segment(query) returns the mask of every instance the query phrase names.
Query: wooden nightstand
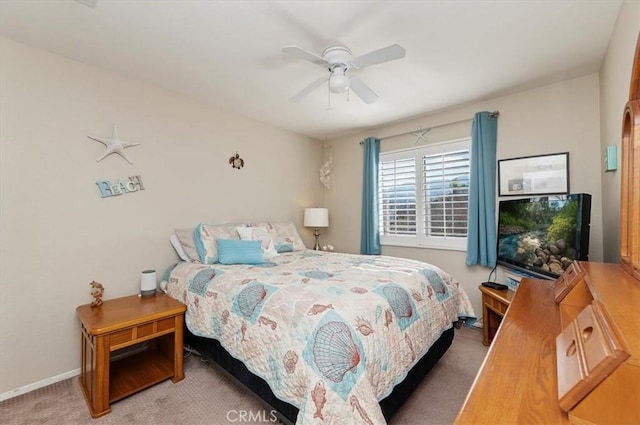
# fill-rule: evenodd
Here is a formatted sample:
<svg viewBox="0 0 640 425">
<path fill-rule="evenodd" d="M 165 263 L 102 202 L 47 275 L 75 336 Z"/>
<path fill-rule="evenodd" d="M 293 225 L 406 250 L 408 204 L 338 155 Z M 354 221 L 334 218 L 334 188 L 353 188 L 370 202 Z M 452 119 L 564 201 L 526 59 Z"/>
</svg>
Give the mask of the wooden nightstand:
<svg viewBox="0 0 640 425">
<path fill-rule="evenodd" d="M 483 325 L 483 345 L 490 345 L 494 335 L 498 328 L 502 319 L 508 308 L 515 293 L 510 290 L 500 290 L 494 289 L 480 285 L 479 288 L 482 293 Z"/>
<path fill-rule="evenodd" d="M 169 378 L 174 382 L 184 379 L 183 366 L 183 325 L 186 306 L 166 295 L 159 293 L 155 296 L 147 297 L 131 296 L 104 301 L 101 306 L 92 308 L 89 304 L 80 306 L 76 310 L 82 326 L 80 384 L 91 414 L 95 418 L 111 412 L 110 404 L 143 389 Z M 136 346 L 141 350 L 129 349 L 134 354 L 119 356 L 123 348 Z"/>
</svg>

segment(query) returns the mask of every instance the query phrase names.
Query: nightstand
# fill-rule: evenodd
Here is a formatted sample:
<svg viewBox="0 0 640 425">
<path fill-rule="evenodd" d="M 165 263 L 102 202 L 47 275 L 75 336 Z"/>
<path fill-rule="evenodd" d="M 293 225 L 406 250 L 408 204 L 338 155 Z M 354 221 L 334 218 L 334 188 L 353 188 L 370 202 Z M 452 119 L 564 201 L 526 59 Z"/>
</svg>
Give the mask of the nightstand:
<svg viewBox="0 0 640 425">
<path fill-rule="evenodd" d="M 78 307 L 76 311 L 81 323 L 81 363 L 80 384 L 91 414 L 95 418 L 111 412 L 110 403 L 121 399 L 150 386 L 170 378 L 174 383 L 183 379 L 183 329 L 185 305 L 164 294 L 159 293 L 154 296 L 148 297 L 131 296 L 104 301 L 100 307 L 92 307 L 88 304 Z"/>
<path fill-rule="evenodd" d="M 507 310 L 515 293 L 510 290 L 498 290 L 480 285 L 479 288 L 482 294 L 483 326 L 483 345 L 490 345 L 493 338 L 499 326 L 501 321 Z"/>
</svg>

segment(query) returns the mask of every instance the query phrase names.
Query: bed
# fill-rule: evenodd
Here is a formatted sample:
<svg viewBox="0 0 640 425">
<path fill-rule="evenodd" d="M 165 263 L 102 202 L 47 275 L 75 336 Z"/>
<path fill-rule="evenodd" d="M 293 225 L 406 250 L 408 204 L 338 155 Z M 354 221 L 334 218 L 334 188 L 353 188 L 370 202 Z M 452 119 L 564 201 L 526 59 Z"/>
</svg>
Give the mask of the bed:
<svg viewBox="0 0 640 425">
<path fill-rule="evenodd" d="M 394 414 L 427 372 L 445 352 L 453 339 L 453 324 L 475 316 L 468 297 L 453 277 L 436 267 L 422 262 L 392 257 L 343 254 L 303 249 L 281 253 L 257 264 L 208 264 L 181 262 L 166 270 L 167 294 L 187 305 L 185 321 L 187 332 L 186 341 L 213 360 L 278 411 L 285 420 L 302 424 L 384 423 Z"/>
</svg>

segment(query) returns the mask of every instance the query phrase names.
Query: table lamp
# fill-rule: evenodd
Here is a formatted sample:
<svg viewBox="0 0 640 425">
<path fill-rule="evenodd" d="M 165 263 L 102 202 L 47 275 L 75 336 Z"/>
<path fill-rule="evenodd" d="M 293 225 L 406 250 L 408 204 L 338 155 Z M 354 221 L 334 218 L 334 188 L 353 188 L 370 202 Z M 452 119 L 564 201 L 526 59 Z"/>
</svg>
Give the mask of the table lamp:
<svg viewBox="0 0 640 425">
<path fill-rule="evenodd" d="M 329 225 L 328 208 L 305 208 L 304 215 L 304 221 L 303 225 L 306 227 L 314 227 L 315 244 L 313 250 L 320 250 L 319 239 L 320 232 L 319 229 L 321 227 L 328 227 Z"/>
</svg>

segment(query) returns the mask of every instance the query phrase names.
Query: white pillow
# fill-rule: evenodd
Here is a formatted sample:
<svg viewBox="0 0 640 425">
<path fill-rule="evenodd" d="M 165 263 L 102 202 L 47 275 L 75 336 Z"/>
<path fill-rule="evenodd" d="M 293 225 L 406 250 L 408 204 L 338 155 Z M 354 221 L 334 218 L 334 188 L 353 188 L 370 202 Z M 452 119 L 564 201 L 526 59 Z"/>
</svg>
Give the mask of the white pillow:
<svg viewBox="0 0 640 425">
<path fill-rule="evenodd" d="M 181 260 L 188 262 L 190 262 L 191 261 L 189 257 L 185 252 L 176 234 L 171 234 L 170 239 L 171 244 Z"/>
<path fill-rule="evenodd" d="M 266 259 L 275 257 L 279 254 L 276 250 L 275 245 L 269 233 L 268 229 L 261 227 L 237 227 L 238 234 L 242 240 L 258 240 L 262 241 L 261 245 L 264 256 Z"/>
</svg>

